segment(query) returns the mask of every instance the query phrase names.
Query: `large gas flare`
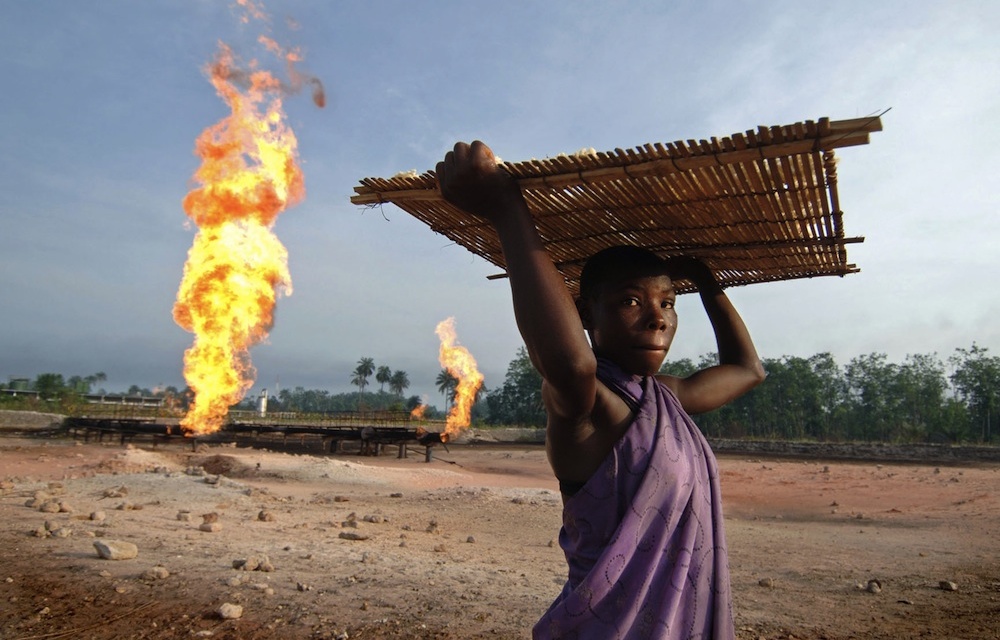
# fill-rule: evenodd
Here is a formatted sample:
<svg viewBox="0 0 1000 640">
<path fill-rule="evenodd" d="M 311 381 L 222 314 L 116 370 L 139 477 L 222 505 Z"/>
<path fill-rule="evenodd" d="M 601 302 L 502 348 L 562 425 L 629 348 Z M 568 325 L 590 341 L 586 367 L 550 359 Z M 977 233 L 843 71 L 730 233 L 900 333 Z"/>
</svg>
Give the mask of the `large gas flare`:
<svg viewBox="0 0 1000 640">
<path fill-rule="evenodd" d="M 478 371 L 476 361 L 466 348 L 456 343 L 457 337 L 454 325 L 454 318 L 448 318 L 437 325 L 435 331 L 441 342 L 439 352 L 439 362 L 458 382 L 454 394 L 454 401 L 446 419 L 445 431 L 441 435 L 442 441 L 452 440 L 471 424 L 471 410 L 484 379 L 483 375 Z"/>
<path fill-rule="evenodd" d="M 230 407 L 242 399 L 256 377 L 248 349 L 266 339 L 273 324 L 276 298 L 293 292 L 285 248 L 271 230 L 278 215 L 304 198 L 303 174 L 297 162 L 297 140 L 284 115 L 282 99 L 291 89 L 269 72 L 258 68 L 256 60 L 242 66 L 230 48 L 221 42 L 219 52 L 207 69 L 210 81 L 232 113 L 208 128 L 197 138 L 195 151 L 202 161 L 193 178 L 198 185 L 183 199 L 184 212 L 199 228 L 189 253 L 173 313 L 176 323 L 194 334 L 194 343 L 184 354 L 184 377 L 194 394 L 194 401 L 180 425 L 186 434 L 203 434 L 221 429 Z M 272 39 L 262 36 L 260 42 L 291 66 L 300 59 L 298 51 L 283 52 Z M 259 5 L 242 2 L 259 19 Z M 292 90 L 304 76 L 293 76 Z"/>
</svg>

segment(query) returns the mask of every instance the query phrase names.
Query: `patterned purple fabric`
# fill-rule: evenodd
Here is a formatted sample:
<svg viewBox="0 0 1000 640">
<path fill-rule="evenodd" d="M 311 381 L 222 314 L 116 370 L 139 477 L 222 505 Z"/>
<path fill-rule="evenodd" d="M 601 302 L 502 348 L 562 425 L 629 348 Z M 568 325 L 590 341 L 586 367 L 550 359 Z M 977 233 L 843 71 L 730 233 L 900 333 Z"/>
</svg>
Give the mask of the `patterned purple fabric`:
<svg viewBox="0 0 1000 640">
<path fill-rule="evenodd" d="M 608 361 L 600 360 L 598 375 L 602 382 L 621 396 L 634 410 L 634 421 L 609 455 L 580 491 L 566 499 L 560 541 L 569 565 L 569 578 L 562 592 L 533 629 L 533 639 L 609 640 L 614 639 L 731 639 L 735 637 L 726 545 L 724 535 L 717 462 L 708 444 L 672 392 L 654 378 L 630 376 Z"/>
</svg>

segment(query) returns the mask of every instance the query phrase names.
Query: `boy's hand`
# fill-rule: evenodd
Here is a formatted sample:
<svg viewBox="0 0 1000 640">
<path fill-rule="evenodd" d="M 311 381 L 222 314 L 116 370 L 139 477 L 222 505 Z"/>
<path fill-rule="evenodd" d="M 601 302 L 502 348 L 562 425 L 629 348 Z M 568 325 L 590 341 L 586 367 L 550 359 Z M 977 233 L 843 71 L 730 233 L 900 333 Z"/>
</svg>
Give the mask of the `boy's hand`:
<svg viewBox="0 0 1000 640">
<path fill-rule="evenodd" d="M 691 281 L 697 288 L 699 292 L 709 291 L 720 288 L 712 271 L 699 259 L 689 256 L 678 256 L 668 260 L 669 273 L 672 279 L 685 279 Z"/>
<path fill-rule="evenodd" d="M 513 206 L 522 206 L 523 200 L 517 183 L 503 168 L 497 165 L 495 157 L 490 148 L 480 141 L 474 141 L 471 145 L 461 142 L 457 143 L 452 151 L 448 152 L 444 160 L 435 166 L 440 190 L 447 201 L 469 213 L 484 218 L 494 223 Z"/>
</svg>

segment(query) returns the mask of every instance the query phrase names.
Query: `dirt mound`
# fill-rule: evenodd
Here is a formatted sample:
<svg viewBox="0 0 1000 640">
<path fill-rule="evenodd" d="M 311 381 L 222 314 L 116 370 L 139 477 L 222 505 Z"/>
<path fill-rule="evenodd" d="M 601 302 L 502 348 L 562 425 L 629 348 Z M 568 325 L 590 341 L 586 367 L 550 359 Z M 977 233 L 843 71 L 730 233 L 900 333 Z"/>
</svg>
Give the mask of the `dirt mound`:
<svg viewBox="0 0 1000 640">
<path fill-rule="evenodd" d="M 213 475 L 222 475 L 232 478 L 240 478 L 253 477 L 257 474 L 254 473 L 259 466 L 256 467 L 245 464 L 233 456 L 219 454 L 215 454 L 203 459 L 198 459 L 192 460 L 192 464 L 202 468 L 207 473 Z"/>
</svg>

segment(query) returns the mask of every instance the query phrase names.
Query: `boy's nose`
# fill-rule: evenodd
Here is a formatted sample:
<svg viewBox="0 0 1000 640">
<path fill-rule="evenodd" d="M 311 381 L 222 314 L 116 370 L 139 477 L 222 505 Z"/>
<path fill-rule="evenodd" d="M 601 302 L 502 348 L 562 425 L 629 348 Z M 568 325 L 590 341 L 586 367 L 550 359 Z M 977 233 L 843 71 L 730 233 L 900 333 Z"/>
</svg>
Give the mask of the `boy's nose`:
<svg viewBox="0 0 1000 640">
<path fill-rule="evenodd" d="M 647 328 L 654 330 L 662 330 L 666 328 L 666 320 L 663 315 L 659 310 L 654 310 L 650 312 L 647 322 Z"/>
</svg>

